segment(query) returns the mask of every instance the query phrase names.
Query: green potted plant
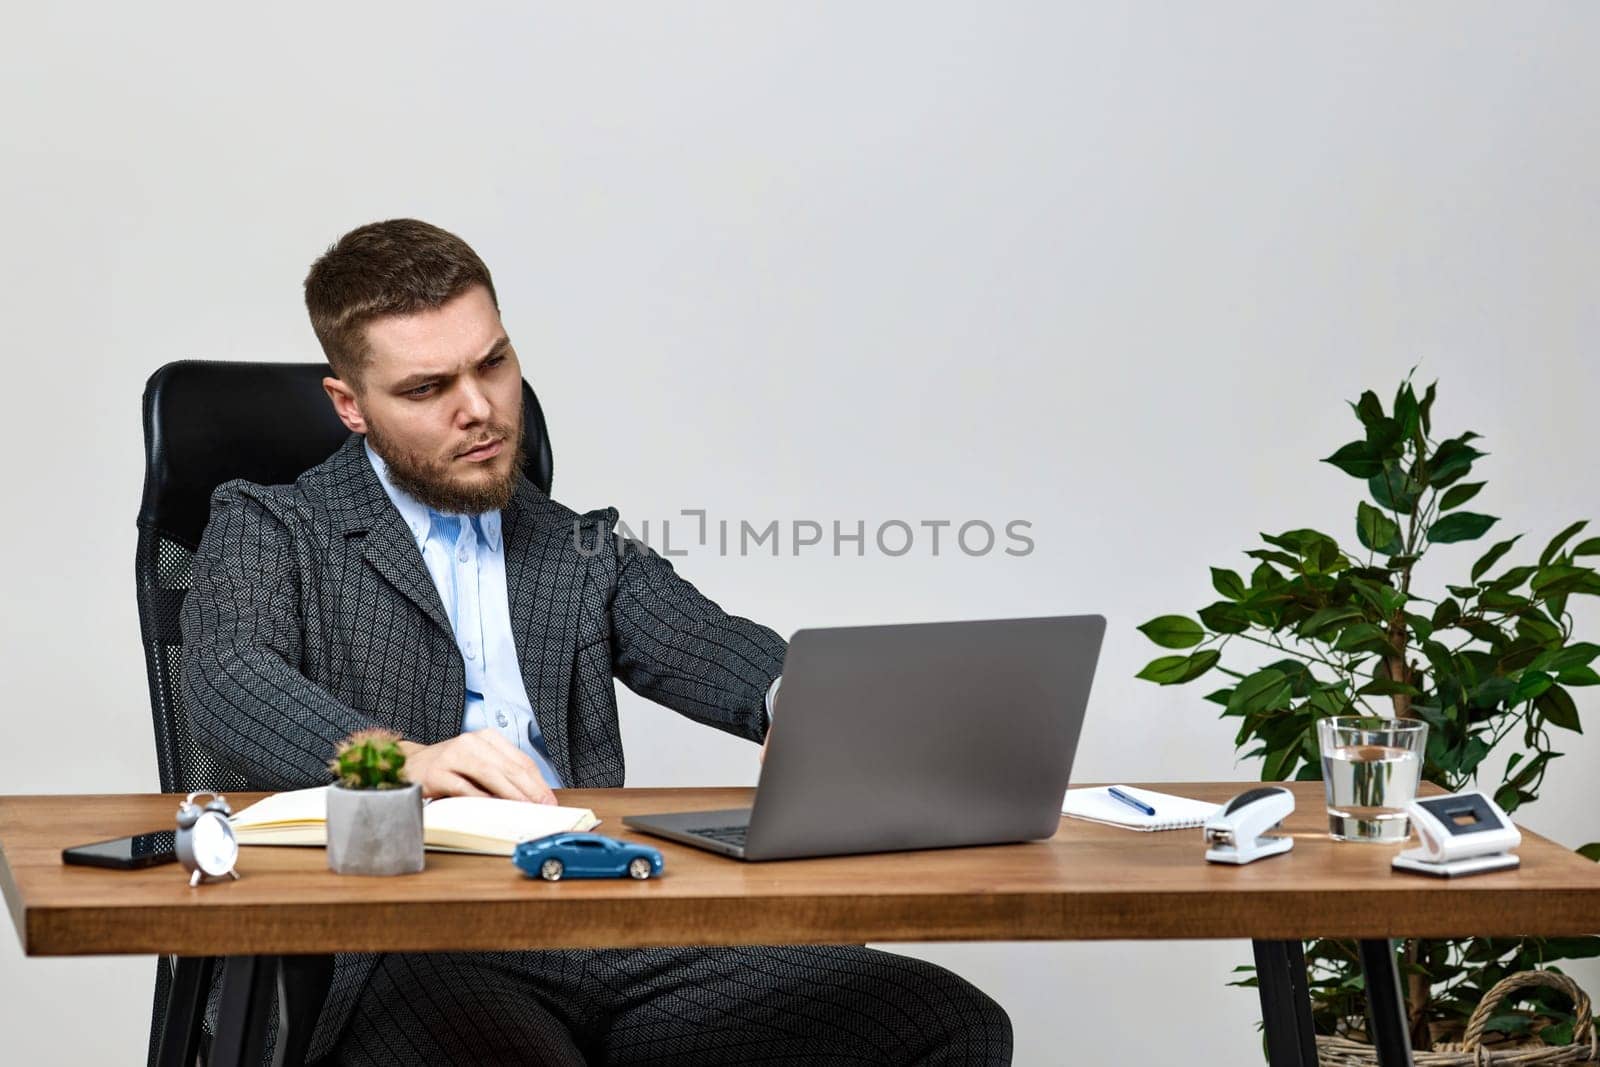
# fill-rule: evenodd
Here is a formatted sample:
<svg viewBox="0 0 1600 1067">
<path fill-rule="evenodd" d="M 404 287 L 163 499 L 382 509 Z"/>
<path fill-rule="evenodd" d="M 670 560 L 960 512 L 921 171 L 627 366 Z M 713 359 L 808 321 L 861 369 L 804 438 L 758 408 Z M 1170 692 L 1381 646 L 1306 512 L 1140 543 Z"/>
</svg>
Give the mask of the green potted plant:
<svg viewBox="0 0 1600 1067">
<path fill-rule="evenodd" d="M 1434 384 L 1418 397 L 1407 377 L 1388 412 L 1370 390 L 1352 405 L 1363 434 L 1324 460 L 1362 483 L 1364 497 L 1354 507 L 1354 542 L 1305 527 L 1262 537 L 1264 544 L 1244 554 L 1255 562 L 1250 574 L 1213 566 L 1210 583 L 1221 598 L 1191 616 L 1163 615 L 1139 627 L 1154 643 L 1172 651 L 1148 664 L 1138 676 L 1163 685 L 1185 684 L 1215 672 L 1227 681 L 1205 697 L 1238 723 L 1235 747 L 1261 762 L 1262 780 L 1321 779 L 1316 723 L 1323 717 L 1355 714 L 1424 719 L 1430 727 L 1422 777 L 1451 791 L 1484 787 L 1509 814 L 1536 800 L 1562 733 L 1582 730 L 1572 690 L 1600 683 L 1593 667 L 1600 645 L 1574 639 L 1570 599 L 1600 593 L 1600 576 L 1583 560 L 1600 555 L 1600 538 L 1581 539 L 1585 521 L 1566 526 L 1534 557 L 1503 567 L 1522 535 L 1494 543 L 1458 580 L 1422 588 L 1417 569 L 1433 546 L 1479 540 L 1500 520 L 1466 508 L 1486 484 L 1467 480 L 1481 457 L 1475 432 L 1439 439 L 1433 429 Z M 1457 1037 L 1480 999 L 1504 977 L 1562 960 L 1600 955 L 1600 937 L 1575 938 L 1482 938 L 1405 941 L 1398 952 L 1414 1048 Z M 1365 992 L 1354 944 L 1321 939 L 1306 945 L 1316 1026 L 1320 1034 L 1358 1034 L 1365 1029 Z M 1488 1029 L 1559 1044 L 1571 1042 L 1576 1021 L 1566 998 L 1542 986 L 1526 996 L 1528 1011 L 1500 1010 Z M 1504 767 L 1497 781 L 1479 782 L 1484 767 Z M 1579 850 L 1600 860 L 1600 843 Z"/>
<path fill-rule="evenodd" d="M 326 821 L 327 860 L 331 869 L 339 874 L 392 875 L 418 872 L 424 868 L 423 803 L 420 785 L 404 778 L 405 757 L 397 734 L 380 728 L 356 732 L 340 744 L 329 765 L 337 780 L 327 790 Z"/>
</svg>

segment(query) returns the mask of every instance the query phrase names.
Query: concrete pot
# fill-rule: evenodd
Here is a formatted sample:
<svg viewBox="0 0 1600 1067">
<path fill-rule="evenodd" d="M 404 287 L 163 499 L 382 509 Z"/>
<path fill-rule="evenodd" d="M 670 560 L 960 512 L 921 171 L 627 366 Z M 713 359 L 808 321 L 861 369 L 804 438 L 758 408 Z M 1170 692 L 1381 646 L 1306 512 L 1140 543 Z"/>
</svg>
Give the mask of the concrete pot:
<svg viewBox="0 0 1600 1067">
<path fill-rule="evenodd" d="M 336 784 L 329 787 L 326 808 L 328 865 L 335 873 L 362 875 L 394 875 L 421 872 L 424 868 L 423 803 L 420 785 L 414 782 L 407 787 L 395 789 L 350 789 Z"/>
</svg>

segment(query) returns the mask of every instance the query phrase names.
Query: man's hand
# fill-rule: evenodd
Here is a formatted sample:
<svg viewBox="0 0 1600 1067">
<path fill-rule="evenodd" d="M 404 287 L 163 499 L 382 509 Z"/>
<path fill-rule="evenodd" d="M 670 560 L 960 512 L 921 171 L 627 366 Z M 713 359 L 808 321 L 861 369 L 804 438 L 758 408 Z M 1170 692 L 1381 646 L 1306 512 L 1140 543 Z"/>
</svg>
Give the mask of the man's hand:
<svg viewBox="0 0 1600 1067">
<path fill-rule="evenodd" d="M 492 728 L 484 728 L 430 746 L 408 741 L 399 742 L 407 760 L 403 770 L 410 781 L 420 783 L 425 796 L 488 796 L 550 804 L 557 802 L 532 759 Z"/>
</svg>

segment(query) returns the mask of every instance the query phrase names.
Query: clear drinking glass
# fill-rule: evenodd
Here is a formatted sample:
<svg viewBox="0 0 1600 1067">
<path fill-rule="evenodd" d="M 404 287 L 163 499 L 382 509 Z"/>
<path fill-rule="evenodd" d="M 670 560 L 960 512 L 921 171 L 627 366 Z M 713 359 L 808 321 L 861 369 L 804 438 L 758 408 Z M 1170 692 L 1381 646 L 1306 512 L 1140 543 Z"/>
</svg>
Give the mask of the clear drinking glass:
<svg viewBox="0 0 1600 1067">
<path fill-rule="evenodd" d="M 1409 830 L 1405 809 L 1415 798 L 1425 751 L 1427 724 L 1419 720 L 1370 717 L 1336 717 L 1318 720 L 1318 733 L 1331 837 L 1343 841 L 1397 843 L 1406 840 Z"/>
</svg>

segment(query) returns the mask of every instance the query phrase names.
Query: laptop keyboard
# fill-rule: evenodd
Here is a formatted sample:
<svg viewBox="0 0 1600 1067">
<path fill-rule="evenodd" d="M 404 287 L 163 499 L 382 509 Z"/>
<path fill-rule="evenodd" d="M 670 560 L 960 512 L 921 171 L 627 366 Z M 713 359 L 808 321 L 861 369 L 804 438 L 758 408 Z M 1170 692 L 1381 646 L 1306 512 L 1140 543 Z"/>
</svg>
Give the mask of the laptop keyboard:
<svg viewBox="0 0 1600 1067">
<path fill-rule="evenodd" d="M 735 826 L 713 827 L 693 829 L 686 831 L 693 835 L 710 839 L 725 844 L 736 846 L 742 848 L 746 842 L 747 825 L 737 825 Z"/>
</svg>

